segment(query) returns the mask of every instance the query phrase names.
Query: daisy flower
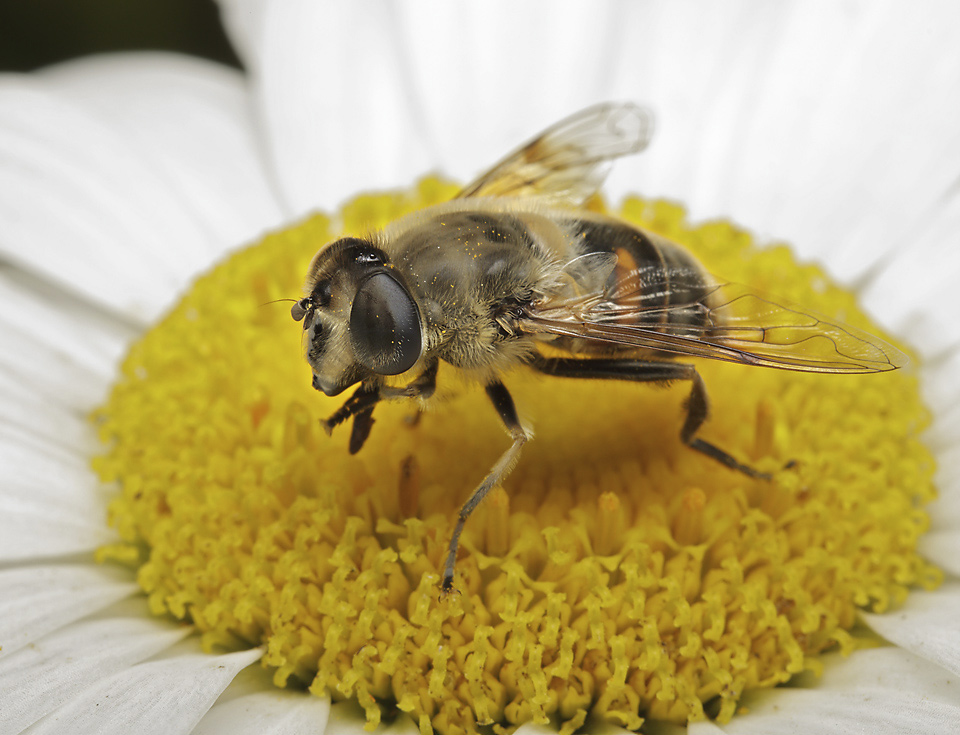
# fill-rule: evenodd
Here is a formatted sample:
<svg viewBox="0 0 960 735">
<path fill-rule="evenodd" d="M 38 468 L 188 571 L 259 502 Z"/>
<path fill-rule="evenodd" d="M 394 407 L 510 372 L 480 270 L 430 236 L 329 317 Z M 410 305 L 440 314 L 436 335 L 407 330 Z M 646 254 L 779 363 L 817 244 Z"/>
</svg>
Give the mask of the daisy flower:
<svg viewBox="0 0 960 735">
<path fill-rule="evenodd" d="M 960 334 L 953 301 L 960 219 L 960 50 L 955 42 L 960 17 L 952 4 L 930 2 L 908 14 L 897 3 L 646 3 L 322 4 L 224 1 L 223 20 L 249 71 L 241 73 L 187 57 L 143 53 L 91 58 L 0 80 L 0 431 L 0 733 L 358 732 L 370 721 L 393 730 L 457 732 L 496 725 L 600 732 L 657 726 L 692 733 L 943 732 L 960 719 L 960 453 Z M 690 457 L 656 417 L 675 415 L 682 395 L 524 384 L 527 410 L 557 409 L 503 491 L 487 499 L 464 538 L 462 596 L 437 601 L 437 571 L 459 497 L 503 440 L 467 396 L 453 395 L 414 428 L 404 424 L 405 408 L 388 406 L 363 453 L 348 459 L 342 436 L 324 437 L 316 422 L 330 406 L 310 390 L 296 326 L 271 299 L 294 297 L 311 253 L 326 240 L 449 196 L 457 188 L 427 171 L 465 181 L 525 138 L 575 110 L 607 99 L 640 100 L 658 116 L 654 144 L 640 158 L 620 160 L 604 188 L 610 202 L 642 192 L 614 210 L 688 243 L 711 266 L 723 263 L 789 297 L 813 298 L 858 326 L 866 317 L 823 273 L 856 290 L 861 308 L 916 356 L 913 369 L 842 386 L 832 378 L 789 384 L 778 372 L 704 366 L 708 384 L 744 399 L 716 404 L 711 427 L 763 463 L 801 446 L 815 447 L 798 472 L 764 492 Z M 580 471 L 584 439 L 560 402 L 593 407 L 613 426 L 628 394 L 647 418 L 593 439 L 602 458 Z M 652 450 L 621 466 L 620 435 Z M 750 240 L 791 242 L 801 267 L 781 248 L 754 248 Z M 801 443 L 784 416 L 810 415 Z M 545 480 L 535 469 L 561 460 L 561 469 Z M 642 477 L 637 494 L 607 492 Z M 657 494 L 676 475 L 684 491 Z M 803 484 L 823 469 L 823 487 Z"/>
</svg>

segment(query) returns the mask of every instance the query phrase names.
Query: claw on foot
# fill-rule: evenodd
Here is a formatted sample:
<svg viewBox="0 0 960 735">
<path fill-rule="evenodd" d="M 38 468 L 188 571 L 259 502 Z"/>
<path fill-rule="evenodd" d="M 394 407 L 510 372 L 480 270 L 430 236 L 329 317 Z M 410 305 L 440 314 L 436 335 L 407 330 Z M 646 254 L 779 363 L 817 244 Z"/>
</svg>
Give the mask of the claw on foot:
<svg viewBox="0 0 960 735">
<path fill-rule="evenodd" d="M 438 602 L 442 602 L 451 594 L 461 595 L 461 591 L 453 586 L 453 578 L 452 577 L 444 577 L 440 586 L 441 588 L 438 597 Z"/>
</svg>

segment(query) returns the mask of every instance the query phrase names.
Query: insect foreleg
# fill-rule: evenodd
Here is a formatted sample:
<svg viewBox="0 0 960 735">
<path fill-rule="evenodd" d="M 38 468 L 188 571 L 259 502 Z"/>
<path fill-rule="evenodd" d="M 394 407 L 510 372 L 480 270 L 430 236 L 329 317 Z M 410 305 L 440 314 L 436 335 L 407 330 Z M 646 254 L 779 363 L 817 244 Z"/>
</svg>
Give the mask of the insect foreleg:
<svg viewBox="0 0 960 735">
<path fill-rule="evenodd" d="M 709 405 L 704 384 L 694 365 L 668 362 L 607 358 L 597 359 L 553 358 L 536 357 L 530 364 L 538 371 L 559 377 L 622 380 L 637 382 L 667 382 L 677 380 L 689 380 L 692 384 L 691 392 L 685 406 L 686 416 L 681 432 L 681 440 L 689 447 L 725 465 L 750 477 L 761 479 L 770 479 L 770 475 L 756 470 L 737 461 L 733 456 L 712 444 L 696 437 L 696 432 L 708 417 Z"/>
<path fill-rule="evenodd" d="M 374 405 L 382 399 L 379 386 L 373 385 L 361 384 L 349 399 L 327 419 L 321 420 L 321 424 L 329 435 L 334 428 L 348 419 L 360 413 L 371 411 Z"/>
<path fill-rule="evenodd" d="M 435 393 L 439 361 L 434 359 L 415 380 L 405 386 L 399 388 L 385 387 L 380 388 L 381 397 L 385 399 L 414 398 L 429 398 Z"/>
<path fill-rule="evenodd" d="M 333 428 L 350 418 L 354 418 L 349 445 L 349 454 L 357 454 L 369 436 L 373 423 L 372 413 L 376 404 L 385 399 L 429 397 L 435 392 L 438 366 L 438 361 L 432 361 L 416 379 L 406 386 L 399 388 L 386 387 L 376 384 L 362 384 L 346 402 L 333 415 L 320 422 L 329 435 Z"/>
<path fill-rule="evenodd" d="M 505 451 L 485 478 L 460 509 L 457 522 L 450 540 L 449 549 L 442 580 L 441 593 L 447 595 L 453 588 L 453 578 L 460 535 L 468 518 L 489 492 L 494 487 L 508 474 L 517 460 L 523 445 L 531 437 L 521 425 L 511 396 L 503 384 L 498 381 L 486 385 L 486 391 L 493 404 L 513 439 L 512 445 Z"/>
</svg>

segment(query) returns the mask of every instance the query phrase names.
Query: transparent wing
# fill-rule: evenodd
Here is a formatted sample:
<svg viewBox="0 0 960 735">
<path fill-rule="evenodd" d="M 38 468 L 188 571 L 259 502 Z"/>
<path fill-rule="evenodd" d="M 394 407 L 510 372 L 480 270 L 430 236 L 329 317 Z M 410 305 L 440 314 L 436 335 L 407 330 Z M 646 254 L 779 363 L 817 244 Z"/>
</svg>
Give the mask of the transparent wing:
<svg viewBox="0 0 960 735">
<path fill-rule="evenodd" d="M 515 197 L 534 196 L 547 199 L 558 204 L 581 205 L 598 190 L 607 172 L 606 164 L 616 158 L 641 151 L 648 145 L 653 127 L 653 117 L 649 111 L 629 103 L 606 103 L 585 109 L 557 123 L 495 165 L 462 190 L 457 197 Z"/>
<path fill-rule="evenodd" d="M 765 296 L 739 284 L 718 282 L 697 272 L 653 266 L 636 269 L 599 290 L 585 291 L 572 283 L 582 277 L 583 259 L 576 263 L 581 272 L 575 274 L 551 296 L 533 307 L 520 320 L 519 328 L 529 334 L 549 334 L 752 365 L 807 372 L 834 373 L 869 373 L 889 371 L 904 366 L 908 359 L 901 351 L 875 336 L 812 311 Z M 609 260 L 595 258 L 595 266 L 609 270 Z"/>
</svg>

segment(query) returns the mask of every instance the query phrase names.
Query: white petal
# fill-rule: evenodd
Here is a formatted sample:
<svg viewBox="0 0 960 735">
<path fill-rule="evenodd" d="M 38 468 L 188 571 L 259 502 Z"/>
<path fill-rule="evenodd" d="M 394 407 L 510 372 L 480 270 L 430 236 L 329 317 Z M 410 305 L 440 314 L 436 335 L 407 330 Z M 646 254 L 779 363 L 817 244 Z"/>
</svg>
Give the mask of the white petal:
<svg viewBox="0 0 960 735">
<path fill-rule="evenodd" d="M 73 298 L 8 270 L 0 276 L 0 298 L 5 305 L 0 315 L 0 338 L 5 348 L 0 353 L 0 481 L 5 489 L 0 497 L 0 559 L 37 559 L 90 551 L 115 539 L 115 533 L 105 528 L 105 498 L 88 464 L 97 447 L 87 414 L 104 395 L 117 361 L 134 329 L 79 299 Z"/>
<path fill-rule="evenodd" d="M 921 693 L 903 694 L 894 691 L 872 692 L 839 692 L 828 690 L 815 690 L 779 689 L 755 703 L 748 714 L 737 716 L 721 728 L 727 735 L 806 735 L 813 732 L 823 735 L 863 735 L 867 733 L 897 733 L 901 735 L 928 735 L 948 732 L 960 719 L 960 706 L 927 701 Z M 691 728 L 691 735 L 699 735 L 698 731 Z"/>
<path fill-rule="evenodd" d="M 408 184 L 433 167 L 463 179 L 475 175 L 531 134 L 588 103 L 604 99 L 609 85 L 610 36 L 619 30 L 615 4 L 576 1 L 515 3 L 497 0 L 478 6 L 437 2 L 397 5 L 369 0 L 359 3 L 327 5 L 307 2 L 270 3 L 259 0 L 224 0 L 221 4 L 228 28 L 242 49 L 258 83 L 258 103 L 263 112 L 280 185 L 295 211 L 331 207 L 357 191 Z M 316 70 L 337 68 L 333 78 Z M 528 32 L 532 25 L 542 30 L 534 36 Z"/>
<path fill-rule="evenodd" d="M 897 691 L 907 694 L 921 694 L 929 699 L 956 706 L 960 705 L 960 683 L 947 672 L 926 660 L 903 649 L 894 646 L 857 651 L 845 658 L 835 653 L 824 657 L 824 672 L 821 678 L 807 677 L 813 688 L 849 691 L 875 689 Z"/>
<path fill-rule="evenodd" d="M 430 165 L 426 133 L 419 121 L 396 31 L 396 18 L 392 4 L 370 0 L 333 4 L 300 0 L 283 3 L 261 3 L 254 12 L 262 26 L 256 35 L 255 54 L 249 60 L 260 111 L 266 127 L 267 140 L 276 178 L 286 202 L 296 215 L 318 208 L 330 208 L 358 191 L 410 182 L 413 174 L 426 171 Z"/>
<path fill-rule="evenodd" d="M 0 560 L 39 559 L 91 551 L 102 545 L 116 540 L 115 532 L 105 527 L 106 503 L 98 482 L 89 468 L 88 460 L 59 449 L 56 445 L 41 447 L 1 444 L 0 449 L 0 480 L 3 484 L 3 491 L 0 495 Z"/>
<path fill-rule="evenodd" d="M 921 537 L 918 548 L 923 556 L 946 571 L 960 577 L 960 535 L 954 527 L 947 530 L 930 532 Z"/>
<path fill-rule="evenodd" d="M 328 697 L 323 698 L 304 693 L 275 689 L 242 696 L 223 703 L 216 703 L 197 725 L 193 735 L 221 735 L 225 733 L 240 735 L 312 735 L 325 731 L 330 711 L 330 701 Z"/>
<path fill-rule="evenodd" d="M 89 457 L 98 450 L 89 421 L 67 408 L 23 390 L 22 384 L 0 374 L 0 442 L 13 446 L 32 446 L 47 447 L 55 444 L 58 449 L 82 457 Z"/>
<path fill-rule="evenodd" d="M 960 398 L 957 377 L 960 373 L 960 349 L 954 349 L 923 371 L 923 391 L 927 404 L 934 410 L 933 425 L 924 437 L 926 445 L 934 452 L 937 464 L 935 479 L 940 496 L 925 509 L 931 520 L 931 533 L 920 539 L 921 551 L 937 564 L 956 574 L 960 574 L 960 554 L 954 553 L 955 543 L 960 527 Z"/>
<path fill-rule="evenodd" d="M 960 708 L 960 684 L 948 673 L 927 661 L 899 648 L 889 647 L 856 652 L 847 658 L 834 654 L 824 657 L 825 670 L 821 678 L 803 675 L 790 686 L 748 695 L 744 703 L 749 712 L 735 716 L 731 722 L 721 727 L 709 722 L 690 724 L 689 735 L 715 735 L 719 733 L 766 733 L 773 735 L 810 732 L 848 733 L 899 732 L 895 724 L 901 716 L 908 722 L 904 732 L 915 733 L 942 732 L 933 725 Z M 822 714 L 823 720 L 814 727 L 804 717 L 815 717 Z M 890 710 L 903 706 L 904 715 L 898 715 Z M 876 703 L 891 701 L 894 707 L 885 707 Z"/>
<path fill-rule="evenodd" d="M 960 589 L 960 583 L 951 582 L 932 592 L 918 592 L 909 596 L 902 608 L 884 614 L 860 613 L 872 629 L 891 642 L 928 660 L 933 662 L 956 675 L 960 675 Z"/>
<path fill-rule="evenodd" d="M 204 250 L 204 234 L 191 222 L 139 154 L 113 132 L 91 116 L 42 89 L 35 79 L 5 78 L 0 87 L 0 251 L 13 262 L 52 279 L 63 288 L 121 312 L 146 320 L 154 318 L 198 260 L 189 254 Z"/>
<path fill-rule="evenodd" d="M 517 728 L 513 735 L 555 735 L 557 730 L 547 725 L 536 724 L 532 723 L 526 723 Z M 591 735 L 605 735 L 612 732 L 629 732 L 618 729 L 611 730 L 607 728 L 607 723 L 603 723 L 598 730 L 594 728 L 590 729 Z"/>
<path fill-rule="evenodd" d="M 90 564 L 65 564 L 7 569 L 0 571 L 0 662 L 26 645 L 68 624 L 106 607 L 135 593 L 138 587 L 116 569 Z"/>
<path fill-rule="evenodd" d="M 956 378 L 960 373 L 960 343 L 941 355 L 933 357 L 928 364 L 923 364 L 921 371 L 921 387 L 924 399 L 934 412 L 934 422 L 931 430 L 932 438 L 938 451 L 945 451 L 960 445 L 960 387 Z"/>
<path fill-rule="evenodd" d="M 936 476 L 937 484 L 941 491 L 939 497 L 928 506 L 927 511 L 931 519 L 931 529 L 936 532 L 956 533 L 956 529 L 960 527 L 960 444 L 947 451 L 937 453 L 938 470 Z"/>
<path fill-rule="evenodd" d="M 110 373 L 105 369 L 91 369 L 55 344 L 55 334 L 48 335 L 46 344 L 38 340 L 35 335 L 19 332 L 0 320 L 0 334 L 4 348 L 0 353 L 0 389 L 23 392 L 35 398 L 74 410 L 77 414 L 88 411 L 104 396 Z M 67 337 L 64 342 L 70 342 L 73 338 Z"/>
<path fill-rule="evenodd" d="M 723 735 L 724 731 L 719 725 L 712 721 L 707 720 L 690 724 L 687 731 L 688 735 Z"/>
<path fill-rule="evenodd" d="M 0 732 L 19 732 L 104 677 L 125 669 L 167 648 L 190 632 L 187 626 L 173 627 L 154 620 L 134 618 L 112 618 L 80 622 L 63 629 L 0 661 L 0 695 L 4 704 L 0 711 Z"/>
<path fill-rule="evenodd" d="M 613 723 L 594 719 L 588 715 L 587 721 L 579 732 L 589 733 L 589 735 L 630 735 L 634 732 Z M 649 732 L 653 735 L 687 735 L 687 727 L 659 721 L 649 721 L 644 727 L 643 732 Z M 518 728 L 514 735 L 525 735 L 529 733 L 549 733 L 553 735 L 557 732 L 556 728 L 539 725 L 525 724 Z"/>
<path fill-rule="evenodd" d="M 0 391 L 5 384 L 15 392 L 68 408 L 83 416 L 102 398 L 119 361 L 131 340 L 140 332 L 137 327 L 94 305 L 16 270 L 6 269 L 0 273 L 0 338 L 5 348 L 0 354 Z"/>
<path fill-rule="evenodd" d="M 733 735 L 760 733 L 764 735 L 789 735 L 814 732 L 835 735 L 891 732 L 921 735 L 950 731 L 950 727 L 960 716 L 960 684 L 947 672 L 901 649 L 884 648 L 854 652 L 847 660 L 835 655 L 827 657 L 824 676 L 820 680 L 804 677 L 810 686 L 780 688 L 748 696 L 745 702 L 748 712 L 735 717 L 721 728 L 723 732 Z M 715 732 L 698 724 L 690 726 L 690 735 L 704 735 Z"/>
<path fill-rule="evenodd" d="M 263 26 L 263 13 L 266 5 L 258 0 L 221 0 L 219 3 L 221 20 L 238 55 L 244 63 L 245 68 L 255 65 L 259 41 Z"/>
<path fill-rule="evenodd" d="M 327 731 L 342 735 L 346 733 L 365 733 L 366 716 L 356 701 L 346 701 L 331 705 L 329 697 L 318 697 L 301 692 L 278 690 L 273 687 L 270 675 L 260 667 L 248 667 L 237 676 L 198 725 L 193 735 L 228 733 L 279 733 L 294 735 L 301 732 L 318 733 Z M 381 723 L 377 730 L 398 735 L 416 735 L 418 729 L 408 715 L 398 713 L 391 721 Z"/>
<path fill-rule="evenodd" d="M 0 497 L 0 559 L 44 558 L 92 550 L 116 537 L 104 527 L 105 500 L 89 467 L 90 457 L 100 450 L 87 413 L 102 400 L 120 355 L 135 330 L 81 299 L 73 298 L 7 268 L 0 276 L 0 341 L 5 345 L 0 354 L 0 477 L 4 490 Z"/>
<path fill-rule="evenodd" d="M 693 5 L 636 4 L 625 6 L 623 53 L 617 63 L 617 96 L 639 96 L 659 114 L 658 132 L 650 151 L 633 164 L 639 173 L 627 187 L 678 198 L 689 206 L 694 217 L 728 216 L 759 232 L 792 239 L 804 254 L 828 257 L 835 272 L 846 278 L 862 273 L 883 253 L 899 246 L 956 178 L 954 162 L 960 151 L 960 99 L 946 91 L 960 83 L 960 51 L 954 41 L 958 7 L 950 3 L 929 3 L 922 13 L 909 13 L 895 3 L 801 3 L 766 5 L 743 1 L 709 8 Z"/>
<path fill-rule="evenodd" d="M 219 238 L 238 231 L 220 205 L 229 201 L 233 212 L 241 211 L 266 191 L 254 165 L 228 166 L 223 160 L 235 156 L 249 163 L 255 160 L 250 144 L 250 125 L 236 77 L 198 60 L 194 71 L 202 81 L 181 95 L 179 86 L 189 75 L 175 69 L 166 79 L 158 63 L 137 105 L 124 106 L 132 81 L 119 71 L 113 81 L 95 90 L 66 66 L 46 77 L 6 75 L 0 79 L 0 251 L 10 260 L 59 284 L 62 288 L 110 308 L 133 320 L 152 321 L 191 277 L 232 243 Z M 263 214 L 263 207 L 250 207 L 257 216 L 241 218 L 241 226 L 264 225 L 276 214 Z M 104 62 L 98 72 L 101 81 L 111 78 L 115 69 Z M 195 154 L 199 161 L 188 169 L 187 160 Z M 190 197 L 201 199 L 188 207 Z"/>
<path fill-rule="evenodd" d="M 171 54 L 141 53 L 91 57 L 43 70 L 42 75 L 60 97 L 83 107 L 135 146 L 179 199 L 182 207 L 194 217 L 211 236 L 212 257 L 220 255 L 224 245 L 237 245 L 282 222 L 284 217 L 260 161 L 256 129 L 244 77 L 233 69 L 192 57 Z"/>
<path fill-rule="evenodd" d="M 79 735 L 127 735 L 132 732 L 141 735 L 176 735 L 190 733 L 223 690 L 240 670 L 257 660 L 263 654 L 258 648 L 225 655 L 215 656 L 201 654 L 181 656 L 143 663 L 98 681 L 27 730 L 30 735 L 69 733 Z"/>
<path fill-rule="evenodd" d="M 864 306 L 887 326 L 910 341 L 930 364 L 928 385 L 923 386 L 934 406 L 950 405 L 960 400 L 960 385 L 955 377 L 960 366 L 960 326 L 956 318 L 956 286 L 960 273 L 960 254 L 955 243 L 960 224 L 960 188 L 954 187 L 951 195 L 910 206 L 910 200 L 893 202 L 891 208 L 899 210 L 915 209 L 923 219 L 910 231 L 902 234 L 892 233 L 881 242 L 894 245 L 894 250 L 885 258 L 879 253 L 862 252 L 864 260 L 875 264 L 873 276 L 866 281 L 862 294 Z"/>
<path fill-rule="evenodd" d="M 331 707 L 328 723 L 328 730 L 335 735 L 364 735 L 369 732 L 365 729 L 366 720 L 363 711 L 354 701 L 343 701 Z M 409 716 L 400 713 L 396 718 L 389 722 L 383 723 L 378 727 L 376 732 L 383 732 L 392 735 L 418 735 L 419 729 Z"/>
<path fill-rule="evenodd" d="M 587 104 L 607 100 L 611 93 L 611 63 L 616 57 L 611 43 L 620 35 L 618 5 L 601 2 L 542 0 L 522 3 L 498 0 L 477 4 L 434 2 L 408 4 L 396 15 L 403 65 L 411 76 L 417 116 L 414 124 L 426 127 L 432 160 L 441 165 L 443 173 L 466 179 L 479 173 L 530 136 Z M 477 53 L 464 53 L 464 49 L 478 49 Z M 563 80 L 559 85 L 550 84 L 550 80 Z"/>
<path fill-rule="evenodd" d="M 952 164 L 960 150 L 960 100 L 954 95 L 927 91 L 953 89 L 960 80 L 960 49 L 953 41 L 957 7 L 949 2 L 927 4 L 923 13 L 909 13 L 894 3 L 760 5 L 749 1 L 714 7 L 673 3 L 643 3 L 485 4 L 480 8 L 427 2 L 399 10 L 394 35 L 385 31 L 392 8 L 372 3 L 320 9 L 312 3 L 223 2 L 225 13 L 260 76 L 261 98 L 282 184 L 297 210 L 340 200 L 347 192 L 395 183 L 390 171 L 418 173 L 425 158 L 462 177 L 487 164 L 541 126 L 602 96 L 640 100 L 654 108 L 660 122 L 654 145 L 645 157 L 619 163 L 609 188 L 613 194 L 638 190 L 685 200 L 695 216 L 730 216 L 757 230 L 795 240 L 806 255 L 829 255 L 842 278 L 857 276 L 922 222 L 925 207 L 943 194 L 956 176 Z M 316 71 L 333 67 L 343 69 L 336 84 Z M 918 206 L 875 206 L 899 201 L 918 202 Z M 915 83 L 925 73 L 930 86 Z"/>
</svg>

